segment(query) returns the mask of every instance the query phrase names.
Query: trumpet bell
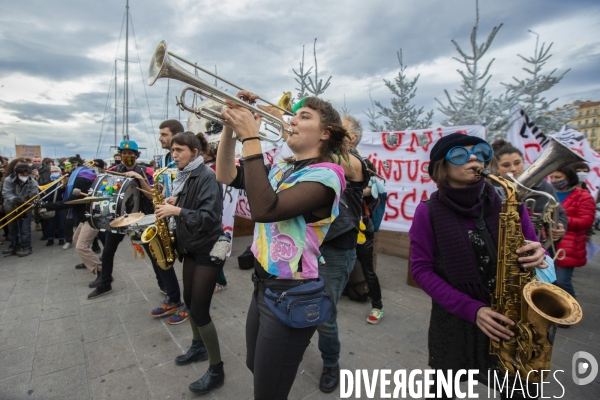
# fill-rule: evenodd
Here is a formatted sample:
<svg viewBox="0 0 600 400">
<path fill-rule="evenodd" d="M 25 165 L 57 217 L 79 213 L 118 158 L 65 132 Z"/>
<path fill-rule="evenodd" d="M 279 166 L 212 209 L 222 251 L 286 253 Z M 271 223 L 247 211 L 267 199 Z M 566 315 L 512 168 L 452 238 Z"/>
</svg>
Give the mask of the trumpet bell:
<svg viewBox="0 0 600 400">
<path fill-rule="evenodd" d="M 157 47 L 151 60 L 148 72 L 148 84 L 152 85 L 160 78 L 168 78 L 178 80 L 191 86 L 183 88 L 178 100 L 178 104 L 181 109 L 188 112 L 193 113 L 222 125 L 226 126 L 227 124 L 220 112 L 211 108 L 204 107 L 198 108 L 190 107 L 185 101 L 186 93 L 190 91 L 208 99 L 215 101 L 223 106 L 228 101 L 233 102 L 247 109 L 256 115 L 262 116 L 269 132 L 277 132 L 277 137 L 273 139 L 267 135 L 258 134 L 261 139 L 272 142 L 277 142 L 283 137 L 283 133 L 287 130 L 282 122 L 277 118 L 249 104 L 219 88 L 203 80 L 197 76 L 185 70 L 171 59 L 171 56 L 178 59 L 219 79 L 239 89 L 239 87 L 174 54 L 167 51 L 167 45 L 165 41 L 161 41 Z M 282 110 L 286 113 L 292 114 L 286 110 Z"/>
</svg>

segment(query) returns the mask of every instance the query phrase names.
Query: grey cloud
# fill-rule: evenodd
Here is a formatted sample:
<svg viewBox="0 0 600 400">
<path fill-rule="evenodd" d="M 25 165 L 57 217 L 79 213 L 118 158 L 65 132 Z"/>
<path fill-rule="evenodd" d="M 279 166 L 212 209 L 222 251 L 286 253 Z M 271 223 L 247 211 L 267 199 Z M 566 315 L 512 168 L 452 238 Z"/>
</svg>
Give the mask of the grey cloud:
<svg viewBox="0 0 600 400">
<path fill-rule="evenodd" d="M 448 74 L 459 78 L 455 70 L 461 66 L 450 57 L 457 55 L 449 39 L 455 39 L 463 48 L 468 47 L 470 33 L 474 23 L 474 2 L 451 2 L 443 1 L 329 2 L 308 0 L 301 4 L 278 0 L 233 3 L 200 1 L 180 3 L 148 0 L 130 3 L 141 64 L 131 64 L 130 77 L 133 90 L 130 99 L 130 136 L 144 146 L 154 150 L 158 123 L 165 118 L 166 80 L 160 80 L 152 87 L 145 87 L 148 97 L 150 117 L 139 69 L 145 74 L 153 51 L 160 40 L 167 39 L 170 50 L 211 69 L 217 64 L 220 75 L 271 100 L 278 98 L 284 90 L 297 88 L 291 68 L 297 68 L 301 57 L 302 45 L 306 45 L 306 65 L 313 66 L 312 43 L 316 36 L 320 77 L 333 75 L 332 84 L 325 95 L 340 107 L 346 92 L 347 106 L 357 116 L 366 121 L 363 111 L 369 106 L 368 92 L 376 99 L 387 103 L 391 95 L 381 82 L 370 81 L 361 93 L 350 93 L 340 83 L 380 75 L 392 80 L 398 69 L 395 52 L 402 47 L 406 64 L 413 66 L 430 62 L 439 57 L 448 57 Z M 90 49 L 117 43 L 124 11 L 124 1 L 110 0 L 102 2 L 52 1 L 37 0 L 12 4 L 9 11 L 3 13 L 3 23 L 0 27 L 0 77 L 17 72 L 56 81 L 85 77 L 104 76 L 107 90 L 115 56 L 123 58 L 124 46 L 123 39 L 105 61 L 89 58 Z M 114 144 L 114 93 L 107 99 L 107 91 L 74 95 L 67 105 L 48 105 L 22 102 L 0 103 L 2 109 L 25 122 L 70 121 L 75 114 L 90 114 L 90 121 L 75 128 L 48 125 L 47 129 L 32 125 L 25 127 L 0 125 L 2 132 L 17 133 L 32 143 L 40 141 L 50 148 L 57 144 L 80 143 L 82 155 L 92 157 L 98 149 L 108 155 L 108 146 Z M 504 23 L 494 42 L 492 50 L 531 38 L 531 53 L 536 39 L 526 30 L 562 19 L 578 20 L 576 13 L 598 13 L 597 1 L 581 0 L 566 2 L 557 0 L 505 1 L 499 2 L 480 2 L 479 42 L 486 38 L 493 26 Z M 590 57 L 580 53 L 572 62 L 573 69 L 552 94 L 567 99 L 572 91 L 598 97 L 600 90 L 586 91 L 585 82 L 598 82 L 598 55 L 596 50 Z M 437 108 L 434 98 L 443 96 L 443 89 L 456 89 L 427 81 L 421 77 L 415 103 L 427 110 Z M 169 117 L 179 117 L 173 98 L 184 87 L 180 82 L 170 81 Z M 130 42 L 130 58 L 138 60 L 133 37 Z M 120 71 L 118 95 L 121 105 L 123 77 Z M 10 144 L 5 135 L 0 134 L 0 146 Z M 118 136 L 121 134 L 121 109 L 118 109 Z M 235 7 L 244 7 L 242 12 L 232 12 Z M 187 114 L 182 112 L 181 119 L 185 121 Z M 597 31 L 584 34 L 597 36 Z M 212 77 L 202 77 L 212 83 Z"/>
</svg>

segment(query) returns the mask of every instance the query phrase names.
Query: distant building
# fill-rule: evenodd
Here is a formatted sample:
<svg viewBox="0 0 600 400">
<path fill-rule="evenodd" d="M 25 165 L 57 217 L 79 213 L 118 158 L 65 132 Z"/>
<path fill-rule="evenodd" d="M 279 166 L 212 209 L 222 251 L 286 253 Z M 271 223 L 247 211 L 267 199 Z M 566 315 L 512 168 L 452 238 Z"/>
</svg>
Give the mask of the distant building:
<svg viewBox="0 0 600 400">
<path fill-rule="evenodd" d="M 588 100 L 589 101 L 577 101 L 572 104 L 577 106 L 577 114 L 568 123 L 575 129 L 583 133 L 587 138 L 590 145 L 596 152 L 600 152 L 600 101 L 593 102 Z"/>
</svg>

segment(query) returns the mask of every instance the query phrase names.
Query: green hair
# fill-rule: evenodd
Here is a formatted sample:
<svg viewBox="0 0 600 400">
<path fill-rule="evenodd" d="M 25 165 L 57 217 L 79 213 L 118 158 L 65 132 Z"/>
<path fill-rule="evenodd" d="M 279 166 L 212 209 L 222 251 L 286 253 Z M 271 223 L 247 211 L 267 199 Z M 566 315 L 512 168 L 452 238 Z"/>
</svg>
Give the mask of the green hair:
<svg viewBox="0 0 600 400">
<path fill-rule="evenodd" d="M 305 97 L 302 99 L 293 106 L 292 111 L 294 113 L 296 113 L 300 108 L 304 107 L 305 104 L 308 97 Z"/>
</svg>

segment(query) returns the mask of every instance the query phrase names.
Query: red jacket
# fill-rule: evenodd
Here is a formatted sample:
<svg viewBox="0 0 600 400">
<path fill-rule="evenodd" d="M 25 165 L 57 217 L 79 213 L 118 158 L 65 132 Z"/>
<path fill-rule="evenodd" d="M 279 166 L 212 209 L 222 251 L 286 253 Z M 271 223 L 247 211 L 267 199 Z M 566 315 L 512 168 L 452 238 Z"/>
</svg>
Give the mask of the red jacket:
<svg viewBox="0 0 600 400">
<path fill-rule="evenodd" d="M 565 210 L 568 218 L 567 232 L 556 248 L 563 249 L 566 253 L 563 260 L 556 260 L 557 265 L 563 267 L 580 267 L 586 265 L 586 231 L 593 225 L 595 217 L 595 203 L 593 198 L 587 190 L 576 188 L 563 200 L 562 206 Z"/>
</svg>

